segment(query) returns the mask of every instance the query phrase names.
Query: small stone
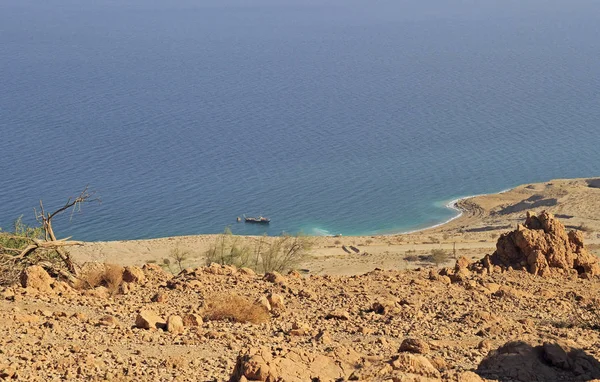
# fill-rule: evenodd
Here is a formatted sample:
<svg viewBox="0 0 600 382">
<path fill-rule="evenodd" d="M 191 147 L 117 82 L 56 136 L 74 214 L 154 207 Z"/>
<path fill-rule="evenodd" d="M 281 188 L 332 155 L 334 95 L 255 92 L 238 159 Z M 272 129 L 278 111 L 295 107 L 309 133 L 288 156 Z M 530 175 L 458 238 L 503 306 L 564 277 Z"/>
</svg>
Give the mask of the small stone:
<svg viewBox="0 0 600 382">
<path fill-rule="evenodd" d="M 47 272 L 40 266 L 36 265 L 25 268 L 20 275 L 20 281 L 23 288 L 31 288 L 37 290 L 41 292 L 53 292 L 51 285 L 53 280 Z"/>
<path fill-rule="evenodd" d="M 315 338 L 317 341 L 325 345 L 328 345 L 332 343 L 332 340 L 330 336 L 328 331 L 324 330 L 323 330 L 319 332 Z"/>
<path fill-rule="evenodd" d="M 270 294 L 268 297 L 268 301 L 272 309 L 282 310 L 285 308 L 283 295 L 282 296 L 278 294 Z"/>
<path fill-rule="evenodd" d="M 135 321 L 135 326 L 139 328 L 146 329 L 163 329 L 166 327 L 166 323 L 164 319 L 163 319 L 154 312 L 149 310 L 141 310 L 138 314 Z"/>
<path fill-rule="evenodd" d="M 145 282 L 146 278 L 142 269 L 138 267 L 134 266 L 128 266 L 124 268 L 123 277 L 123 281 L 128 283 L 132 283 L 141 284 Z"/>
<path fill-rule="evenodd" d="M 202 325 L 203 324 L 203 320 L 201 316 L 196 314 L 186 314 L 183 318 L 183 322 L 184 326 L 193 327 L 197 327 Z"/>
<path fill-rule="evenodd" d="M 325 319 L 350 320 L 350 314 L 346 311 L 341 309 L 337 309 L 325 315 Z"/>
<path fill-rule="evenodd" d="M 406 352 L 418 354 L 427 354 L 430 350 L 430 346 L 424 341 L 420 339 L 412 338 L 406 338 L 402 343 L 399 349 L 399 352 Z"/>
<path fill-rule="evenodd" d="M 167 296 L 165 293 L 161 292 L 157 292 L 151 299 L 152 302 L 163 303 L 167 301 Z"/>
<path fill-rule="evenodd" d="M 261 296 L 261 297 L 257 299 L 256 303 L 259 305 L 264 307 L 267 311 L 271 311 L 272 309 L 271 305 L 268 298 L 265 296 Z"/>
<path fill-rule="evenodd" d="M 465 256 L 461 256 L 456 262 L 455 269 L 457 270 L 462 268 L 466 268 L 469 266 L 470 262 Z"/>
<path fill-rule="evenodd" d="M 114 316 L 110 315 L 106 315 L 106 316 L 101 317 L 98 322 L 98 325 L 103 326 L 111 327 L 115 327 L 119 326 L 119 322 L 118 321 Z"/>
<path fill-rule="evenodd" d="M 264 280 L 277 284 L 281 284 L 285 283 L 286 280 L 284 276 L 279 273 L 275 271 L 274 271 L 270 273 L 266 273 L 264 277 Z"/>
<path fill-rule="evenodd" d="M 239 269 L 239 273 L 248 276 L 256 276 L 256 272 L 253 270 L 249 268 L 245 267 Z"/>
<path fill-rule="evenodd" d="M 167 322 L 167 331 L 174 334 L 178 334 L 183 332 L 184 330 L 184 324 L 183 320 L 180 316 L 174 315 L 168 317 Z"/>
</svg>

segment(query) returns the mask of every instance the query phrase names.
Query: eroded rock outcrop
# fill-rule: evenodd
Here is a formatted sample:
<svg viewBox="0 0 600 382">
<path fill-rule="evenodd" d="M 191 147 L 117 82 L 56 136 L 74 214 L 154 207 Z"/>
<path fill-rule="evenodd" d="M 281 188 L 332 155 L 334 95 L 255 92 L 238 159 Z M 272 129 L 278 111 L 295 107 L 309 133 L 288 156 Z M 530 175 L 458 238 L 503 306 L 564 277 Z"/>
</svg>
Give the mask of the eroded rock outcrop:
<svg viewBox="0 0 600 382">
<path fill-rule="evenodd" d="M 541 381 L 547 382 L 560 381 L 586 381 L 600 377 L 600 363 L 593 357 L 582 350 L 573 348 L 565 344 L 551 343 L 545 343 L 539 346 L 533 346 L 525 342 L 510 342 L 491 352 L 480 364 L 476 373 L 488 379 L 509 380 L 522 382 Z"/>
<path fill-rule="evenodd" d="M 545 276 L 554 273 L 574 272 L 575 269 L 579 275 L 593 276 L 600 274 L 600 268 L 596 257 L 587 251 L 584 246 L 582 233 L 575 231 L 567 232 L 563 224 L 550 213 L 543 212 L 538 216 L 528 213 L 524 224 L 519 224 L 516 230 L 502 235 L 498 240 L 496 252 L 482 261 L 489 266 L 511 267 L 515 269 L 526 269 L 532 274 Z"/>
</svg>

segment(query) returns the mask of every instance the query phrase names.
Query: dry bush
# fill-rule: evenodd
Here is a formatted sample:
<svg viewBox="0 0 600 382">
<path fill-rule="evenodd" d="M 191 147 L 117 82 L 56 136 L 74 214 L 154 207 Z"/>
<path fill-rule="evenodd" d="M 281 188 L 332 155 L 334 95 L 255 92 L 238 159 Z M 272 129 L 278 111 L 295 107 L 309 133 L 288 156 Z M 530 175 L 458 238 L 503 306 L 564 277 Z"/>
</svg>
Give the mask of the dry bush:
<svg viewBox="0 0 600 382">
<path fill-rule="evenodd" d="M 191 257 L 192 253 L 188 250 L 183 250 L 178 247 L 171 249 L 169 257 L 174 260 L 177 265 L 178 265 L 180 273 L 182 270 L 183 272 L 184 266 L 183 268 L 183 263 Z"/>
<path fill-rule="evenodd" d="M 311 241 L 306 237 L 300 234 L 294 235 L 285 234 L 281 236 L 270 238 L 264 236 L 255 241 L 253 246 L 242 239 L 238 236 L 233 235 L 230 229 L 226 229 L 225 232 L 218 237 L 215 242 L 205 253 L 206 264 L 217 263 L 223 265 L 233 265 L 239 268 L 244 267 L 249 267 L 256 271 L 265 273 L 274 271 L 283 272 L 294 268 L 300 263 L 308 257 L 308 252 L 312 245 Z"/>
<path fill-rule="evenodd" d="M 245 297 L 237 295 L 217 295 L 208 299 L 204 311 L 204 319 L 211 321 L 229 321 L 234 322 L 259 324 L 268 321 L 269 317 L 269 313 L 265 307 L 256 303 Z"/>
<path fill-rule="evenodd" d="M 111 294 L 115 294 L 119 292 L 119 288 L 123 281 L 123 275 L 124 269 L 122 266 L 114 264 L 104 264 L 103 267 L 95 267 L 85 270 L 80 276 L 75 284 L 75 288 L 80 290 L 89 289 L 93 289 L 99 286 L 103 286 L 107 288 Z"/>
<path fill-rule="evenodd" d="M 450 259 L 450 254 L 446 251 L 442 249 L 435 249 L 431 250 L 430 255 L 424 257 L 423 260 L 428 261 L 433 263 L 437 266 L 439 266 L 449 261 Z"/>
<path fill-rule="evenodd" d="M 39 250 L 26 257 L 21 258 L 18 253 L 36 241 L 44 238 L 43 228 L 30 226 L 24 223 L 21 215 L 13 224 L 13 230 L 10 232 L 5 232 L 0 229 L 0 285 L 11 285 L 17 283 L 21 272 L 26 268 L 32 265 L 41 265 L 45 268 L 50 269 L 62 269 L 61 259 L 54 250 Z"/>
</svg>

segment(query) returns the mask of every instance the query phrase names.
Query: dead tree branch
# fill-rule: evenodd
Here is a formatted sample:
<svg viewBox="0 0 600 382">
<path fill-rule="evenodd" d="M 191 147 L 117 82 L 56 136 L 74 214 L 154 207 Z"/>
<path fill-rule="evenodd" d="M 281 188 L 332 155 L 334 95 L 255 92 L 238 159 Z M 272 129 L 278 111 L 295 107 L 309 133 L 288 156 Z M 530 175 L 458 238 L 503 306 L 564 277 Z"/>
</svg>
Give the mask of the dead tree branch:
<svg viewBox="0 0 600 382">
<path fill-rule="evenodd" d="M 64 247 L 83 245 L 83 243 L 78 241 L 70 241 L 70 237 L 61 239 L 57 239 L 52 224 L 55 217 L 71 209 L 71 218 L 75 212 L 82 210 L 81 207 L 84 203 L 97 202 L 101 200 L 86 186 L 80 194 L 76 197 L 70 197 L 63 206 L 51 213 L 46 212 L 42 201 L 40 199 L 40 211 L 34 210 L 36 220 L 40 223 L 43 230 L 43 240 L 32 238 L 26 239 L 26 246 L 21 249 L 4 247 L 0 246 L 0 254 L 5 253 L 4 260 L 16 264 L 38 251 L 56 253 L 71 276 L 77 276 L 77 270 L 70 256 L 69 252 Z"/>
</svg>

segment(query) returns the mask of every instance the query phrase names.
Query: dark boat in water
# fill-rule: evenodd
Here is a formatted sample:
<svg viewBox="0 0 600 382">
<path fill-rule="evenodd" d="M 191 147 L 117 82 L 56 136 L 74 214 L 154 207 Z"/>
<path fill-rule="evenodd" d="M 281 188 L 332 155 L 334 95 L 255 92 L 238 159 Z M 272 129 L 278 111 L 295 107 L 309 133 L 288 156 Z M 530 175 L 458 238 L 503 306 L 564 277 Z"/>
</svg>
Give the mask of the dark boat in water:
<svg viewBox="0 0 600 382">
<path fill-rule="evenodd" d="M 270 223 L 270 219 L 265 217 L 260 216 L 258 217 L 244 217 L 245 222 L 248 223 L 264 224 L 268 224 Z"/>
</svg>

